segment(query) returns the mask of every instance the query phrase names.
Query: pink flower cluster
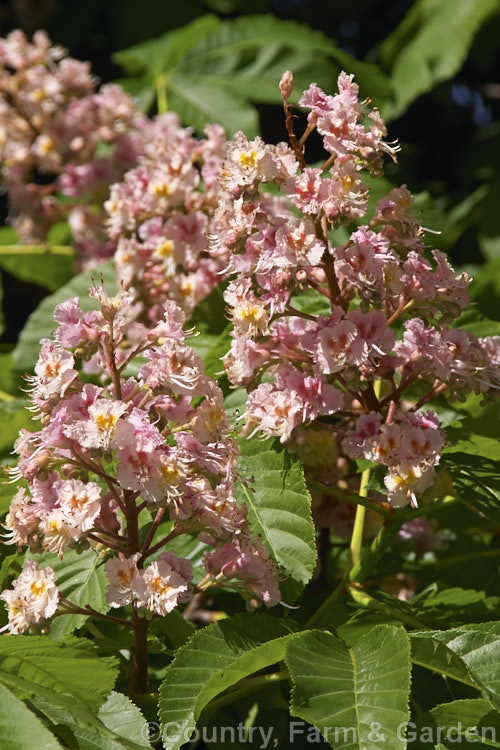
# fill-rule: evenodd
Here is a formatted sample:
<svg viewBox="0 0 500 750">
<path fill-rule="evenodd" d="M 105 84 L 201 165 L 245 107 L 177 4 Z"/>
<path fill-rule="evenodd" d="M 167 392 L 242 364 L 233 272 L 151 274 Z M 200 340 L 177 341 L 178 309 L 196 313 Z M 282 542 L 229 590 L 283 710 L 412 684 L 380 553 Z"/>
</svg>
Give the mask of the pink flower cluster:
<svg viewBox="0 0 500 750">
<path fill-rule="evenodd" d="M 15 475 L 28 483 L 15 494 L 5 522 L 10 543 L 63 556 L 67 549 L 91 545 L 116 553 L 105 564 L 109 579 L 108 603 L 115 608 L 132 602 L 136 609 L 162 616 L 194 594 L 190 562 L 176 556 L 167 545 L 180 534 L 196 535 L 206 544 L 204 589 L 214 585 L 236 586 L 254 607 L 263 601 L 268 607 L 280 601 L 276 568 L 263 544 L 251 537 L 244 506 L 237 505 L 234 494 L 237 451 L 229 430 L 220 389 L 204 372 L 203 363 L 186 341 L 184 313 L 172 301 L 164 304 L 162 319 L 132 349 L 124 336 L 134 314 L 132 293 L 123 291 L 111 298 L 101 286 L 89 290 L 100 309 L 82 314 L 77 297 L 57 306 L 55 340 L 44 338 L 34 375 L 30 378 L 32 406 L 43 426 L 36 432 L 22 431 L 14 447 L 19 456 Z M 47 599 L 31 600 L 25 592 L 26 584 L 36 594 L 40 574 L 30 561 L 13 591 L 1 594 L 10 607 L 10 630 L 16 632 L 53 614 L 57 597 L 53 590 L 50 569 L 45 568 Z M 139 516 L 142 509 L 149 511 L 149 532 Z M 128 375 L 126 370 L 136 363 L 136 376 Z M 69 603 L 61 599 L 68 612 Z"/>
<path fill-rule="evenodd" d="M 385 153 L 395 159 L 397 147 L 383 141 L 387 131 L 378 111 L 358 102 L 358 88 L 349 75 L 340 74 L 338 95 L 327 96 L 313 83 L 298 102 L 310 110 L 307 129 L 300 140 L 294 134 L 288 99 L 293 80 L 287 71 L 281 83 L 291 145 L 268 146 L 259 138 L 249 142 L 240 132 L 228 146 L 220 186 L 233 200 L 230 212 L 224 206 L 216 215 L 219 230 L 213 244 L 228 251 L 230 280 L 225 296 L 234 326 L 232 346 L 223 361 L 231 383 L 247 388 L 246 430 L 258 430 L 299 446 L 307 441 L 307 427 L 313 424 L 338 436 L 347 459 L 369 458 L 387 468 L 385 482 L 391 504 L 398 506 L 413 502 L 433 483 L 444 439 L 435 413 L 418 411 L 441 392 L 461 398 L 471 391 L 493 395 L 500 385 L 500 336 L 479 339 L 471 333 L 451 327 L 454 319 L 469 303 L 467 274 L 456 275 L 443 253 L 423 245 L 424 231 L 413 214 L 413 198 L 405 186 L 394 189 L 379 201 L 371 217 L 367 216 L 368 191 L 363 182 L 363 171 L 380 176 Z M 322 135 L 327 158 L 321 168 L 305 167 L 303 145 L 314 128 Z M 331 233 L 341 225 L 349 226 L 349 240 L 336 246 Z"/>
<path fill-rule="evenodd" d="M 163 302 L 167 299 L 173 300 L 188 314 L 219 282 L 227 260 L 222 254 L 208 251 L 208 236 L 214 231 L 212 226 L 215 207 L 220 204 L 216 189 L 216 180 L 226 149 L 226 140 L 223 128 L 217 125 L 206 126 L 206 139 L 196 139 L 190 131 L 182 128 L 176 115 L 170 113 L 155 119 L 150 125 L 149 137 L 137 167 L 127 172 L 122 182 L 112 186 L 110 196 L 106 203 L 109 238 L 118 245 L 115 258 L 118 277 L 124 288 L 133 290 L 137 304 L 137 318 L 142 325 L 150 326 L 162 316 Z"/>
<path fill-rule="evenodd" d="M 445 442 L 444 435 L 439 428 L 439 421 L 434 411 L 416 413 L 408 411 L 393 414 L 391 422 L 382 424 L 381 413 L 371 412 L 361 415 L 356 421 L 354 430 L 343 440 L 342 445 L 347 455 L 354 458 L 366 458 L 389 468 L 383 480 L 388 490 L 388 499 L 394 507 L 406 506 L 411 499 L 416 506 L 416 497 L 435 483 L 435 472 L 433 467 L 439 462 L 439 457 Z"/>
<path fill-rule="evenodd" d="M 119 85 L 107 84 L 98 89 L 89 64 L 68 57 L 62 48 L 53 46 L 44 31 L 36 32 L 31 43 L 19 29 L 0 40 L 0 164 L 2 182 L 9 198 L 11 222 L 25 243 L 43 241 L 51 225 L 67 217 L 71 227 L 77 250 L 84 263 L 92 265 L 113 253 L 114 246 L 105 235 L 102 211 L 95 210 L 106 198 L 111 184 L 122 177 L 124 171 L 135 164 L 147 134 L 148 120 L 139 113 L 132 100 Z"/>
<path fill-rule="evenodd" d="M 15 582 L 13 588 L 9 590 L 5 590 L 0 594 L 0 598 L 4 601 L 8 611 L 9 623 L 1 629 L 16 634 L 23 633 L 28 627 L 39 625 L 53 616 L 56 612 L 60 596 L 59 592 L 55 583 L 54 570 L 49 567 L 40 570 L 38 563 L 33 560 L 28 560 L 25 564 L 24 569 Z"/>
</svg>

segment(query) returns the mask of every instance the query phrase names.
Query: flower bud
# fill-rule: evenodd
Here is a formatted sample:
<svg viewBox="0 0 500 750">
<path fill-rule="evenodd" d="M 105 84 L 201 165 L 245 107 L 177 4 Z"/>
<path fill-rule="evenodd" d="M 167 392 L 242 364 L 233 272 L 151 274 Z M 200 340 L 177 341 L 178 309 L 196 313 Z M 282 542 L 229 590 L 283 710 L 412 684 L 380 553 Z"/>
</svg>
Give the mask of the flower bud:
<svg viewBox="0 0 500 750">
<path fill-rule="evenodd" d="M 283 74 L 280 81 L 279 86 L 280 92 L 284 101 L 286 101 L 291 95 L 293 91 L 294 84 L 293 75 L 290 70 L 286 70 Z"/>
</svg>

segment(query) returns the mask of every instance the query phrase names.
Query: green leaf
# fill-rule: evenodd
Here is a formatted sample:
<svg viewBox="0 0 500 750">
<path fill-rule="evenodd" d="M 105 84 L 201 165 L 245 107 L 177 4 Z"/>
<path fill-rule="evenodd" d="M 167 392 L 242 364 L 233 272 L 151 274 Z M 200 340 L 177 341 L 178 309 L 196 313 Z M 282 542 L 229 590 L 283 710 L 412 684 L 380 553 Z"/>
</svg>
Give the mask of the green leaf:
<svg viewBox="0 0 500 750">
<path fill-rule="evenodd" d="M 81 552 L 74 550 L 67 550 L 62 559 L 50 552 L 29 555 L 43 567 L 49 565 L 54 569 L 57 585 L 63 596 L 79 607 L 84 607 L 88 604 L 101 613 L 107 613 L 109 609 L 105 594 L 108 583 L 102 559 L 92 548 Z M 50 634 L 52 638 L 58 639 L 82 626 L 87 619 L 85 615 L 70 614 L 58 616 L 51 621 Z"/>
<path fill-rule="evenodd" d="M 108 293 L 113 294 L 116 290 L 116 275 L 113 261 L 108 261 L 91 271 L 86 271 L 76 276 L 67 284 L 62 287 L 55 293 L 44 299 L 34 312 L 30 316 L 21 334 L 13 355 L 13 368 L 18 372 L 23 373 L 33 370 L 37 360 L 40 348 L 40 340 L 45 337 L 49 337 L 55 326 L 53 315 L 55 307 L 60 303 L 69 298 L 79 296 L 82 310 L 87 311 L 98 307 L 97 302 L 89 297 L 88 290 L 92 285 L 92 278 L 99 284 L 102 275 Z"/>
<path fill-rule="evenodd" d="M 390 113 L 393 118 L 403 113 L 412 101 L 425 92 L 430 90 L 438 83 L 452 77 L 461 67 L 477 32 L 483 24 L 500 10 L 498 0 L 418 0 L 411 7 L 401 24 L 383 43 L 380 50 L 380 58 L 386 67 L 390 67 L 390 74 L 396 97 L 396 102 Z M 442 43 L 445 35 L 446 43 Z"/>
<path fill-rule="evenodd" d="M 0 684 L 0 741 L 2 750 L 48 750 L 61 750 L 61 746 L 54 736 L 30 710 L 4 686 Z"/>
<path fill-rule="evenodd" d="M 0 435 L 0 454 L 4 454 L 12 449 L 12 447 L 19 434 L 19 431 L 24 428 L 32 431 L 35 427 L 31 413 L 27 409 L 28 404 L 25 399 L 16 399 L 9 400 L 4 399 L 0 401 L 0 421 L 2 428 Z"/>
<path fill-rule="evenodd" d="M 471 394 L 472 398 L 464 404 L 456 405 L 455 408 L 460 410 L 458 425 L 452 425 L 451 429 L 447 429 L 448 446 L 445 450 L 444 454 L 461 452 L 489 459 L 498 455 L 498 441 L 500 441 L 500 399 L 484 404 L 481 395 Z"/>
<path fill-rule="evenodd" d="M 321 32 L 313 30 L 304 24 L 289 20 L 285 21 L 270 15 L 254 15 L 242 17 L 222 23 L 210 34 L 201 39 L 191 51 L 185 62 L 186 67 L 196 61 L 197 67 L 202 69 L 208 65 L 210 61 L 225 59 L 236 52 L 246 51 L 279 43 L 285 47 L 303 52 L 307 51 L 318 54 L 328 55 L 337 50 L 336 45 Z"/>
<path fill-rule="evenodd" d="M 19 239 L 18 234 L 15 229 L 9 226 L 4 226 L 0 228 L 0 246 L 10 245 L 14 245 L 18 243 Z"/>
<path fill-rule="evenodd" d="M 0 267 L 16 277 L 24 281 L 37 284 L 51 291 L 55 291 L 70 280 L 74 274 L 74 267 L 75 255 L 73 249 L 67 246 L 43 245 L 12 245 L 0 246 Z"/>
<path fill-rule="evenodd" d="M 188 639 L 192 636 L 196 628 L 194 623 L 183 618 L 182 614 L 179 610 L 175 609 L 165 617 L 155 619 L 151 624 L 149 632 L 151 636 L 156 636 L 164 641 L 166 636 L 172 648 L 177 649 L 184 645 Z"/>
<path fill-rule="evenodd" d="M 415 664 L 447 677 L 451 678 L 471 687 L 478 688 L 475 679 L 469 670 L 463 659 L 438 638 L 434 637 L 438 631 L 424 631 L 410 634 L 411 648 L 411 660 Z"/>
<path fill-rule="evenodd" d="M 490 319 L 483 316 L 476 307 L 470 307 L 463 312 L 454 322 L 454 327 L 469 331 L 478 337 L 483 337 L 496 335 L 500 335 L 500 321 Z"/>
<path fill-rule="evenodd" d="M 100 709 L 98 713 L 99 718 L 105 726 L 119 736 L 131 741 L 142 747 L 150 748 L 150 743 L 144 738 L 144 728 L 146 723 L 143 715 L 138 707 L 127 697 L 120 693 L 113 691 Z"/>
<path fill-rule="evenodd" d="M 472 300 L 483 315 L 494 321 L 500 321 L 500 258 L 496 258 L 481 266 L 480 270 L 475 274 L 474 279 L 470 286 L 470 295 Z"/>
<path fill-rule="evenodd" d="M 205 374 L 217 381 L 224 393 L 228 393 L 230 389 L 228 380 L 224 373 L 224 368 L 222 358 L 226 355 L 230 348 L 232 339 L 231 336 L 232 326 L 228 325 L 221 335 L 219 335 L 213 345 L 205 354 L 203 358 L 205 365 Z"/>
<path fill-rule="evenodd" d="M 214 16 L 208 15 L 197 19 L 183 28 L 171 31 L 156 40 L 144 43 L 118 53 L 114 59 L 136 77 L 134 86 L 144 100 L 146 86 L 156 94 L 160 111 L 170 108 L 179 113 L 184 122 L 201 131 L 207 122 L 220 122 L 230 134 L 242 129 L 249 138 L 258 132 L 258 115 L 251 102 L 281 103 L 278 80 L 287 67 L 293 70 L 299 92 L 314 80 L 329 90 L 334 87 L 339 68 L 330 61 L 330 57 L 358 73 L 362 85 L 370 80 L 370 93 L 382 96 L 391 90 L 389 82 L 375 66 L 357 62 L 324 35 L 294 21 L 283 21 L 271 15 L 251 15 L 222 22 Z"/>
<path fill-rule="evenodd" d="M 267 667 L 283 659 L 286 643 L 295 636 L 297 625 L 291 621 L 258 614 L 240 614 L 230 619 L 221 621 L 199 631 L 178 651 L 174 660 L 166 669 L 165 678 L 160 687 L 159 717 L 162 727 L 176 727 L 175 733 L 166 732 L 164 739 L 165 750 L 177 750 L 187 741 L 203 710 L 215 697 L 249 675 Z"/>
<path fill-rule="evenodd" d="M 238 488 L 237 497 L 248 507 L 248 518 L 253 532 L 259 535 L 279 565 L 283 567 L 290 580 L 280 587 L 284 602 L 295 599 L 310 579 L 314 570 L 317 558 L 314 526 L 311 514 L 311 498 L 306 486 L 300 462 L 274 439 L 263 440 L 244 438 L 238 443 L 241 455 L 240 472 L 247 482 Z"/>
<path fill-rule="evenodd" d="M 250 138 L 256 137 L 259 129 L 257 113 L 254 107 L 245 101 L 245 97 L 241 94 L 236 94 L 225 88 L 210 83 L 198 74 L 191 74 L 177 71 L 169 77 L 169 105 L 181 118 L 184 122 L 189 124 L 199 132 L 203 132 L 206 125 L 214 122 L 221 123 L 230 138 L 237 131 L 241 130 Z"/>
<path fill-rule="evenodd" d="M 56 692 L 52 689 L 44 686 L 34 684 L 16 675 L 4 675 L 1 680 L 11 689 L 22 696 L 30 696 L 30 703 L 51 722 L 55 725 L 54 729 L 60 735 L 70 748 L 78 747 L 78 750 L 139 750 L 150 745 L 139 744 L 110 729 L 98 716 L 95 712 L 80 701 L 64 693 Z M 112 712 L 104 711 L 103 719 L 113 722 Z"/>
<path fill-rule="evenodd" d="M 3 299 L 4 295 L 3 286 L 3 280 L 0 273 L 0 336 L 2 336 L 5 330 L 5 318 L 3 310 Z"/>
<path fill-rule="evenodd" d="M 445 631 L 416 632 L 411 634 L 412 659 L 415 663 L 479 689 L 497 710 L 500 706 L 500 621 L 489 623 L 476 623 Z"/>
<path fill-rule="evenodd" d="M 13 383 L 12 368 L 12 352 L 7 352 L 5 353 L 0 353 L 0 398 L 3 400 L 10 400 L 9 397 L 12 393 L 18 392 Z M 0 305 L 1 303 L 1 278 L 0 280 Z M 0 326 L 0 332 L 1 330 L 1 324 Z"/>
<path fill-rule="evenodd" d="M 144 42 L 114 54 L 113 61 L 120 65 L 129 73 L 134 74 L 145 70 L 157 75 L 167 72 L 195 46 L 199 40 L 218 27 L 220 21 L 216 16 L 208 14 L 179 29 L 168 32 L 156 39 Z"/>
<path fill-rule="evenodd" d="M 217 286 L 199 305 L 197 305 L 187 324 L 187 328 L 195 327 L 197 333 L 206 334 L 210 334 L 216 336 L 224 332 L 227 326 L 226 309 L 225 302 L 223 296 L 223 290 L 221 286 Z"/>
<path fill-rule="evenodd" d="M 478 742 L 487 746 L 500 747 L 499 743 L 494 741 L 496 737 L 500 739 L 500 716 L 497 712 L 493 711 L 489 702 L 482 699 L 464 699 L 438 705 L 420 718 L 419 725 L 430 724 L 429 719 L 433 720 L 435 726 L 445 730 L 450 729 L 456 730 L 458 726 L 462 728 L 462 738 L 467 729 L 471 731 L 464 737 L 470 742 Z M 475 727 L 478 732 L 473 732 Z"/>
<path fill-rule="evenodd" d="M 231 390 L 225 398 L 224 403 L 226 411 L 230 417 L 235 418 L 239 417 L 245 411 L 245 407 L 248 394 L 245 388 L 241 387 L 238 387 Z"/>
<path fill-rule="evenodd" d="M 466 625 L 458 629 L 446 631 L 436 631 L 427 635 L 434 640 L 445 644 L 450 651 L 461 659 L 467 668 L 476 685 L 497 710 L 500 708 L 500 622 L 485 623 Z M 415 637 L 425 637 L 425 634 L 416 633 Z"/>
<path fill-rule="evenodd" d="M 117 674 L 117 669 L 114 659 L 98 657 L 90 641 L 71 639 L 64 643 L 58 643 L 44 636 L 11 635 L 0 638 L 0 681 L 8 674 L 16 675 L 32 684 L 48 688 L 57 693 L 64 693 L 91 709 L 99 707 L 113 688 Z"/>
<path fill-rule="evenodd" d="M 481 455 L 472 455 L 468 453 L 445 451 L 442 457 L 441 466 L 450 472 L 456 494 L 463 499 L 466 505 L 471 506 L 496 524 L 500 524 L 500 461 L 494 461 Z"/>
<path fill-rule="evenodd" d="M 371 629 L 352 649 L 330 633 L 319 631 L 301 634 L 287 647 L 285 660 L 294 684 L 291 700 L 291 714 L 316 726 L 332 747 L 365 750 L 378 747 L 377 742 L 383 742 L 383 747 L 392 750 L 405 747 L 405 742 L 397 729 L 409 719 L 408 698 L 410 683 L 410 653 L 408 637 L 404 628 L 379 625 Z"/>
<path fill-rule="evenodd" d="M 483 591 L 472 589 L 466 589 L 458 587 L 442 588 L 437 583 L 433 583 L 412 598 L 408 604 L 417 617 L 421 616 L 423 620 L 439 627 L 438 623 L 457 626 L 470 622 L 488 621 L 500 615 L 500 598 L 496 596 L 489 596 Z"/>
</svg>

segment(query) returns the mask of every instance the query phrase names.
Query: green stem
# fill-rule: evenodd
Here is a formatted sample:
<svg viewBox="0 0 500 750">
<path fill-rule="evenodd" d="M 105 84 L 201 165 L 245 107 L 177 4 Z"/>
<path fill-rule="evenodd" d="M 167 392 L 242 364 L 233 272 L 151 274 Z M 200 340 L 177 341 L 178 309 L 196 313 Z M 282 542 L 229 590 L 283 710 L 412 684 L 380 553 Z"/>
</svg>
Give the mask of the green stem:
<svg viewBox="0 0 500 750">
<path fill-rule="evenodd" d="M 157 104 L 159 114 L 165 114 L 168 110 L 168 109 L 166 78 L 164 74 L 158 76 L 156 80 Z"/>
<path fill-rule="evenodd" d="M 351 569 L 358 565 L 360 561 L 363 538 L 364 523 L 366 514 L 366 507 L 363 505 L 358 505 L 356 512 L 355 520 L 352 534 L 350 547 L 351 551 Z M 370 467 L 362 472 L 360 483 L 359 496 L 363 498 L 367 498 L 368 492 L 366 487 L 370 478 Z M 382 380 L 377 380 L 370 388 L 371 395 L 376 404 L 375 409 L 378 406 L 382 388 Z"/>
<path fill-rule="evenodd" d="M 359 504 L 357 507 L 350 545 L 351 553 L 351 562 L 353 568 L 358 565 L 360 561 L 363 538 L 364 523 L 366 514 L 366 506 Z M 363 471 L 361 476 L 359 494 L 360 498 L 366 498 L 368 493 L 366 487 L 370 478 L 370 468 Z"/>
</svg>

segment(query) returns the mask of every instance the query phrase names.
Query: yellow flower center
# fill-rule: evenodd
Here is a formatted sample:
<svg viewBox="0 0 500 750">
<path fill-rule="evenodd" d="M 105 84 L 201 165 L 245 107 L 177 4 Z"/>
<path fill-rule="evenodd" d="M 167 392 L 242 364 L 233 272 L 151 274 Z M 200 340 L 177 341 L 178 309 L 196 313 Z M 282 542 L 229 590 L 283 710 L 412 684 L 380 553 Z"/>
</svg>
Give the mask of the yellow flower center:
<svg viewBox="0 0 500 750">
<path fill-rule="evenodd" d="M 34 581 L 36 582 L 31 583 L 30 587 L 31 593 L 35 596 L 39 596 L 44 594 L 46 590 L 46 584 L 44 581 L 38 582 Z"/>
<path fill-rule="evenodd" d="M 32 91 L 31 96 L 32 101 L 38 102 L 39 103 L 46 99 L 47 95 L 45 91 L 41 88 Z"/>
<path fill-rule="evenodd" d="M 256 166 L 256 157 L 257 155 L 255 149 L 250 152 L 244 152 L 240 155 L 239 159 L 241 164 L 247 168 Z"/>
<path fill-rule="evenodd" d="M 171 586 L 163 582 L 161 577 L 157 576 L 151 580 L 151 590 L 155 593 L 163 596 L 170 590 Z"/>
<path fill-rule="evenodd" d="M 167 240 L 161 245 L 157 248 L 157 253 L 162 257 L 167 258 L 171 256 L 173 251 L 173 244 L 171 241 Z"/>
<path fill-rule="evenodd" d="M 173 483 L 177 480 L 179 476 L 179 472 L 177 468 L 172 464 L 161 465 L 160 471 L 162 480 L 168 483 Z"/>
<path fill-rule="evenodd" d="M 166 183 L 159 183 L 154 186 L 153 191 L 156 196 L 161 198 L 162 197 L 166 197 L 171 193 L 171 189 L 169 185 Z"/>
<path fill-rule="evenodd" d="M 99 414 L 96 419 L 96 424 L 100 430 L 107 431 L 111 430 L 114 426 L 117 420 L 117 416 L 114 414 Z"/>
<path fill-rule="evenodd" d="M 397 475 L 394 480 L 399 489 L 408 489 L 412 487 L 418 479 L 413 469 L 409 469 L 411 470 L 405 475 Z"/>
<path fill-rule="evenodd" d="M 342 178 L 342 183 L 345 190 L 348 191 L 352 189 L 354 187 L 355 183 L 355 179 L 351 176 L 350 175 Z"/>
<path fill-rule="evenodd" d="M 40 149 L 43 154 L 46 155 L 52 151 L 53 151 L 55 147 L 55 143 L 52 139 L 48 137 L 45 137 L 41 140 L 40 145 Z"/>
</svg>

